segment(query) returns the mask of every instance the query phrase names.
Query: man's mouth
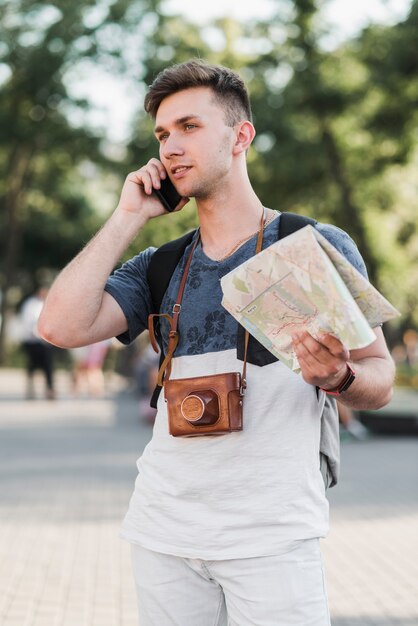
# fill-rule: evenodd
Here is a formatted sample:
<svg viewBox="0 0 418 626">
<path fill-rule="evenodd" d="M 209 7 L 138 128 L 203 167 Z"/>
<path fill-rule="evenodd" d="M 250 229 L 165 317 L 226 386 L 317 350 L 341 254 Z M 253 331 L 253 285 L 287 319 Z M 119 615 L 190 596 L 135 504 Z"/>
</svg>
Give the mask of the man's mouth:
<svg viewBox="0 0 418 626">
<path fill-rule="evenodd" d="M 171 168 L 171 172 L 174 178 L 179 178 L 187 172 L 192 167 L 188 166 L 184 166 L 180 165 L 182 166 L 176 166 Z"/>
</svg>

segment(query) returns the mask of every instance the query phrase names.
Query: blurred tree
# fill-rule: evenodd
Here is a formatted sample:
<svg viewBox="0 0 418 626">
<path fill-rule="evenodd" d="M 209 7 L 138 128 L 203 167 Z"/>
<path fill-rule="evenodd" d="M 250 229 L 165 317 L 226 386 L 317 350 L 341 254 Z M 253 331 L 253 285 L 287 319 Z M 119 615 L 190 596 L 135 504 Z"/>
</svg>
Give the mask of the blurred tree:
<svg viewBox="0 0 418 626">
<path fill-rule="evenodd" d="M 359 245 L 374 282 L 396 296 L 394 303 L 408 310 L 407 323 L 417 322 L 418 289 L 412 290 L 414 275 L 404 282 L 398 279 L 411 257 L 418 260 L 418 239 L 415 203 L 411 198 L 411 181 L 415 180 L 413 167 L 407 167 L 417 150 L 416 109 L 418 87 L 417 0 L 406 20 L 394 26 L 368 28 L 357 37 L 332 50 L 324 48 L 324 32 L 318 18 L 317 0 L 276 0 L 277 15 L 267 22 L 241 23 L 225 18 L 203 27 L 190 23 L 182 16 L 162 14 L 159 0 L 84 0 L 72 5 L 60 0 L 51 1 L 9 0 L 0 18 L 0 166 L 6 175 L 0 182 L 0 243 L 3 253 L 0 268 L 0 286 L 3 293 L 2 321 L 12 300 L 14 283 L 33 282 L 42 268 L 59 269 L 78 251 L 97 227 L 101 205 L 112 204 L 126 174 L 157 154 L 158 147 L 152 132 L 152 122 L 139 109 L 124 158 L 105 142 L 105 132 L 92 132 L 89 120 L 89 103 L 68 93 L 66 76 L 84 76 L 100 67 L 112 74 L 123 74 L 142 90 L 140 108 L 145 85 L 165 66 L 197 56 L 238 69 L 248 84 L 252 97 L 257 137 L 248 157 L 251 177 L 264 204 L 283 210 L 293 210 L 335 223 L 349 232 Z M 179 214 L 151 221 L 126 253 L 126 257 L 149 245 L 158 245 L 197 225 L 193 202 Z M 0 335 L 0 353 L 4 335 L 4 326 Z"/>
<path fill-rule="evenodd" d="M 169 63 L 182 61 L 192 56 L 198 56 L 236 68 L 246 80 L 251 92 L 257 136 L 249 156 L 250 171 L 257 191 L 265 204 L 283 210 L 295 210 L 338 225 L 352 235 L 365 259 L 372 281 L 391 296 L 390 277 L 398 283 L 394 303 L 411 311 L 411 297 L 396 278 L 400 268 L 388 255 L 388 238 L 379 237 L 395 200 L 391 184 L 390 168 L 406 164 L 416 143 L 415 123 L 417 73 L 414 69 L 418 58 L 416 47 L 416 0 L 405 22 L 392 26 L 372 27 L 332 51 L 323 46 L 326 33 L 318 18 L 318 3 L 314 0 L 277 0 L 277 15 L 266 22 L 244 24 L 225 18 L 199 30 L 183 18 L 173 17 L 165 21 L 166 27 L 159 30 L 153 43 L 155 48 L 146 69 L 145 80 L 151 82 L 156 73 Z M 130 163 L 142 163 L 155 154 L 157 147 L 152 137 L 152 123 L 140 112 L 128 151 Z M 161 243 L 168 235 L 181 234 L 182 229 L 194 226 L 194 213 L 192 209 L 188 215 L 172 216 L 177 220 L 174 232 L 166 220 L 153 222 L 140 235 L 137 244 Z M 403 94 L 396 105 L 399 89 Z M 397 248 L 395 241 L 392 247 L 395 256 Z M 382 56 L 391 67 L 381 63 Z"/>
<path fill-rule="evenodd" d="M 9 0 L 3 8 L 0 18 L 0 75 L 2 79 L 0 106 L 0 165 L 4 174 L 0 183 L 0 216 L 2 257 L 0 266 L 1 312 L 0 343 L 0 363 L 3 357 L 7 311 L 12 304 L 18 272 L 25 275 L 27 286 L 33 286 L 42 267 L 57 268 L 66 263 L 78 250 L 95 228 L 94 210 L 83 186 L 84 176 L 78 168 L 90 162 L 104 166 L 109 162 L 101 149 L 103 134 L 90 131 L 85 119 L 89 105 L 86 101 L 70 95 L 65 82 L 66 73 L 82 63 L 96 63 L 113 72 L 124 71 L 127 61 L 122 53 L 128 35 L 135 36 L 139 46 L 145 47 L 147 38 L 153 27 L 148 18 L 154 14 L 158 3 L 153 0 L 136 0 L 134 8 L 129 0 L 103 1 L 88 0 L 70 4 L 62 0 L 34 2 L 30 0 Z"/>
<path fill-rule="evenodd" d="M 269 205 L 286 210 L 293 209 L 336 224 L 352 235 L 365 259 L 373 282 L 388 293 L 403 311 L 405 324 L 418 323 L 416 300 L 410 293 L 411 281 L 399 281 L 399 254 L 404 258 L 404 272 L 408 267 L 406 249 L 401 250 L 394 240 L 393 217 L 389 214 L 399 203 L 391 172 L 393 168 L 406 168 L 416 146 L 418 84 L 417 13 L 418 1 L 414 1 L 406 20 L 392 26 L 372 26 L 355 38 L 330 51 L 323 48 L 324 35 L 314 0 L 295 0 L 291 3 L 278 0 L 278 15 L 273 21 L 250 26 L 248 35 L 265 46 L 266 52 L 254 58 L 248 66 L 254 73 L 250 84 L 258 136 L 255 141 L 257 155 L 252 161 L 252 172 L 258 193 Z M 400 241 L 408 230 L 408 258 L 418 246 L 416 207 L 399 233 Z"/>
<path fill-rule="evenodd" d="M 254 66 L 255 97 L 254 106 L 259 137 L 255 144 L 260 153 L 255 165 L 255 172 L 263 171 L 263 192 L 272 204 L 285 210 L 292 208 L 322 219 L 328 219 L 350 233 L 356 241 L 366 261 L 372 280 L 377 280 L 377 264 L 373 250 L 369 245 L 364 220 L 364 210 L 357 194 L 358 181 L 350 169 L 347 151 L 351 146 L 338 132 L 338 123 L 350 107 L 355 107 L 362 95 L 350 76 L 340 77 L 340 52 L 325 52 L 320 45 L 322 32 L 318 25 L 316 0 L 294 0 L 292 10 L 287 12 L 287 19 L 275 20 L 260 29 L 260 34 L 272 42 L 272 48 Z M 266 101 L 270 106 L 266 113 Z"/>
<path fill-rule="evenodd" d="M 363 131 L 367 136 L 373 158 L 364 158 L 364 176 L 373 181 L 368 187 L 369 194 L 373 196 L 369 219 L 372 244 L 378 255 L 379 271 L 383 287 L 391 294 L 404 315 L 399 328 L 401 332 L 412 326 L 418 327 L 418 227 L 417 212 L 418 182 L 416 174 L 418 155 L 417 137 L 418 119 L 418 0 L 413 0 L 407 19 L 391 27 L 372 26 L 363 32 L 353 51 L 357 58 L 367 69 L 367 84 L 364 88 L 362 124 Z"/>
</svg>

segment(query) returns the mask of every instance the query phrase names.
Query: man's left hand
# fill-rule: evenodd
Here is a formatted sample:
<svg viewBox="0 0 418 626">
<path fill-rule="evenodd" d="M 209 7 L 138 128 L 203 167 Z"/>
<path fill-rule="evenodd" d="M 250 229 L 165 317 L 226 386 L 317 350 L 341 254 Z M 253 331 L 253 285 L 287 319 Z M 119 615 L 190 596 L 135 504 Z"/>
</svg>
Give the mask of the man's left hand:
<svg viewBox="0 0 418 626">
<path fill-rule="evenodd" d="M 301 374 L 306 382 L 315 386 L 330 390 L 337 388 L 344 378 L 347 371 L 347 362 L 350 357 L 350 353 L 340 340 L 330 334 L 323 334 L 317 339 L 313 338 L 308 331 L 299 331 L 292 334 L 293 346 L 301 368 Z"/>
</svg>

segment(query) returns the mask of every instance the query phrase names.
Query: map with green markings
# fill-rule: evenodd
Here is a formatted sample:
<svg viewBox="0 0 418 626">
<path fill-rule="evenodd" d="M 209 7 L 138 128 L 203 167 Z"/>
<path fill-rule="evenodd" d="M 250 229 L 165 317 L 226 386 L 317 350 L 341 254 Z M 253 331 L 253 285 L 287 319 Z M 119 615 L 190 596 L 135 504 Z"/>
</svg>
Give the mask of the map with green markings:
<svg viewBox="0 0 418 626">
<path fill-rule="evenodd" d="M 366 347 L 376 339 L 372 328 L 401 314 L 344 258 L 316 229 L 309 225 L 270 246 L 235 269 L 220 280 L 223 293 L 222 304 L 253 336 L 292 370 L 299 371 L 297 358 L 292 349 L 292 335 L 296 330 L 307 329 L 315 338 L 327 331 L 339 338 L 349 350 Z"/>
</svg>

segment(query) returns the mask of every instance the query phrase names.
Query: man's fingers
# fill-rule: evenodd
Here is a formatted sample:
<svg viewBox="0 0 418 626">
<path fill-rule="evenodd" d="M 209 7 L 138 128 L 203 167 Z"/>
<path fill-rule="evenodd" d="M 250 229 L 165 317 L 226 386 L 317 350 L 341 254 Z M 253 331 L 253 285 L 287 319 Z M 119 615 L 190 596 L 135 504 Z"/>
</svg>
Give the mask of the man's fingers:
<svg viewBox="0 0 418 626">
<path fill-rule="evenodd" d="M 145 168 L 141 168 L 141 169 L 131 173 L 127 176 L 127 180 L 130 182 L 140 186 L 144 190 L 146 194 L 150 195 L 153 189 L 151 177 Z"/>
<path fill-rule="evenodd" d="M 318 342 L 308 333 L 302 335 L 298 334 L 298 336 L 294 338 L 293 346 L 299 361 L 303 361 L 306 366 L 314 373 L 319 376 L 325 375 L 325 368 L 329 368 L 333 366 L 334 358 L 327 349 Z"/>
<path fill-rule="evenodd" d="M 161 186 L 161 180 L 167 178 L 167 173 L 163 165 L 158 159 L 152 158 L 147 164 L 138 170 L 129 174 L 128 179 L 133 182 L 142 186 L 147 195 L 151 195 L 154 189 L 159 189 Z"/>
<path fill-rule="evenodd" d="M 154 164 L 150 162 L 146 167 L 146 170 L 149 175 L 151 179 L 152 185 L 153 188 L 158 189 L 161 187 L 161 176 L 160 169 Z"/>
<path fill-rule="evenodd" d="M 128 180 L 141 186 L 147 195 L 151 195 L 154 189 L 159 189 L 161 186 L 161 181 L 159 173 L 157 168 L 148 166 L 136 171 L 128 175 Z"/>
<path fill-rule="evenodd" d="M 145 167 L 138 171 L 138 175 L 142 182 L 145 191 L 149 196 L 153 191 L 154 188 L 159 189 L 161 185 L 161 180 L 159 171 L 156 166 L 148 163 Z"/>
<path fill-rule="evenodd" d="M 311 351 L 307 348 L 305 344 L 301 342 L 294 343 L 294 348 L 300 364 L 303 362 L 312 372 L 316 372 L 320 377 L 322 374 L 322 364 Z"/>
<path fill-rule="evenodd" d="M 294 349 L 300 365 L 304 379 L 310 383 L 321 387 L 326 386 L 331 389 L 338 384 L 342 371 L 346 369 L 346 364 L 349 357 L 349 352 L 338 339 L 333 336 L 328 334 L 321 336 L 319 340 L 314 339 L 307 331 L 298 331 L 292 335 Z"/>
<path fill-rule="evenodd" d="M 167 173 L 165 168 L 159 159 L 153 158 L 148 162 L 148 165 L 151 165 L 157 169 L 159 173 L 159 177 L 164 180 L 167 176 Z"/>
<path fill-rule="evenodd" d="M 328 333 L 323 333 L 318 339 L 320 343 L 326 346 L 330 353 L 337 357 L 345 360 L 349 360 L 350 356 L 350 352 L 349 351 L 340 340 L 333 335 Z"/>
<path fill-rule="evenodd" d="M 323 333 L 317 340 L 306 330 L 295 332 L 292 336 L 294 343 L 303 343 L 308 350 L 314 355 L 320 358 L 321 354 L 324 355 L 329 354 L 339 359 L 349 360 L 350 356 L 350 352 L 338 338 L 328 333 Z"/>
</svg>

